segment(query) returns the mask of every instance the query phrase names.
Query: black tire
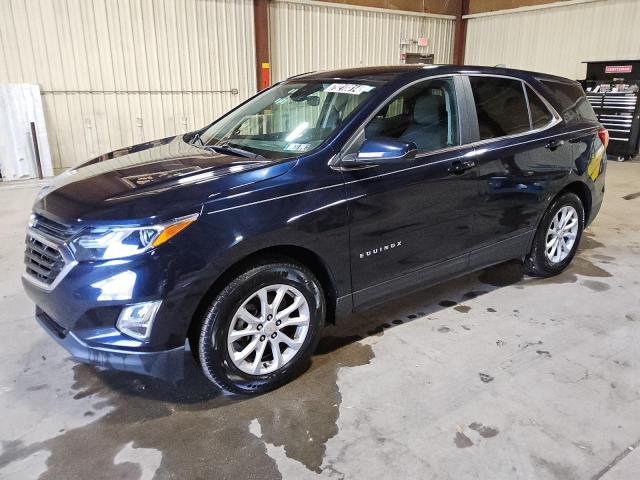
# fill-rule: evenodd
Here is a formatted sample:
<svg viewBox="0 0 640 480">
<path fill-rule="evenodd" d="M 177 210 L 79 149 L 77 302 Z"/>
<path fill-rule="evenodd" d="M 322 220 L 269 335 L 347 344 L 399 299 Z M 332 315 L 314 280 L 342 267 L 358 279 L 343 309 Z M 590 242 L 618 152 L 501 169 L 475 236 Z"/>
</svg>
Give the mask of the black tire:
<svg viewBox="0 0 640 480">
<path fill-rule="evenodd" d="M 235 394 L 252 395 L 264 393 L 279 387 L 295 378 L 305 370 L 309 364 L 309 360 L 317 345 L 325 318 L 325 301 L 323 292 L 320 284 L 311 271 L 300 265 L 289 262 L 263 264 L 253 268 L 235 278 L 218 294 L 204 315 L 198 340 L 198 355 L 202 370 L 209 380 L 224 390 Z M 263 287 L 277 284 L 285 284 L 293 286 L 304 296 L 309 308 L 309 327 L 302 345 L 290 361 L 278 370 L 264 375 L 250 375 L 240 370 L 232 361 L 227 346 L 227 336 L 235 313 L 248 298 Z"/>
<path fill-rule="evenodd" d="M 531 250 L 524 262 L 525 272 L 529 275 L 539 277 L 548 277 L 556 275 L 565 270 L 572 260 L 578 248 L 583 231 L 585 222 L 585 213 L 583 204 L 579 197 L 573 193 L 567 192 L 554 199 L 544 215 L 538 227 Z M 570 206 L 574 208 L 578 215 L 578 229 L 575 241 L 569 254 L 564 260 L 557 262 L 553 262 L 546 256 L 545 247 L 547 239 L 547 233 L 552 221 L 561 209 L 566 206 Z"/>
</svg>

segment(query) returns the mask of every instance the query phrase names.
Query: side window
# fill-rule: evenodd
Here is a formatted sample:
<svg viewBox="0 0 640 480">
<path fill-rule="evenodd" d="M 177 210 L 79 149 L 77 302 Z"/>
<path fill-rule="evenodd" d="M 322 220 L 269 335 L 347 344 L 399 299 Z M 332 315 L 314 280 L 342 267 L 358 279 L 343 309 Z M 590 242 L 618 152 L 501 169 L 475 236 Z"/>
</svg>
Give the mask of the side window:
<svg viewBox="0 0 640 480">
<path fill-rule="evenodd" d="M 469 76 L 478 118 L 480 138 L 482 140 L 500 137 L 524 132 L 530 129 L 528 110 L 522 82 L 512 79 L 493 77 Z"/>
<path fill-rule="evenodd" d="M 526 88 L 531 116 L 531 120 L 533 129 L 541 128 L 551 123 L 554 117 L 537 93 L 532 90 L 528 85 Z"/>
<path fill-rule="evenodd" d="M 386 112 L 384 116 L 385 118 L 389 118 L 394 117 L 400 115 L 407 115 L 406 108 L 403 96 L 399 96 L 386 107 Z"/>
<path fill-rule="evenodd" d="M 381 138 L 392 138 L 415 143 L 420 151 L 432 151 L 460 144 L 458 124 L 458 112 L 453 79 L 449 78 L 429 80 L 403 90 L 386 104 L 370 122 L 365 128 L 365 136 L 366 140 Z"/>
<path fill-rule="evenodd" d="M 585 120 L 590 121 L 597 121 L 597 117 L 587 99 L 581 86 L 578 83 L 547 80 L 541 80 L 541 83 L 549 90 L 559 107 L 559 112 L 563 119 L 568 122 Z"/>
</svg>

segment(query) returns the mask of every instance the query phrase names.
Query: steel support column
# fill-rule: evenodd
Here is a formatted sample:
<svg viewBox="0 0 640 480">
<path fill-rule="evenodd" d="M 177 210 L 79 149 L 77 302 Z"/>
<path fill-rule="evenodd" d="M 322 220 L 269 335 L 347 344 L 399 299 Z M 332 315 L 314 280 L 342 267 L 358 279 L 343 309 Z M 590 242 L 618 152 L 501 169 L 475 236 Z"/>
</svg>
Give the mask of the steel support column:
<svg viewBox="0 0 640 480">
<path fill-rule="evenodd" d="M 254 0 L 254 14 L 255 42 L 257 77 L 257 87 L 258 91 L 262 90 L 270 85 L 269 37 L 269 21 L 268 16 L 269 4 L 268 0 Z"/>
</svg>

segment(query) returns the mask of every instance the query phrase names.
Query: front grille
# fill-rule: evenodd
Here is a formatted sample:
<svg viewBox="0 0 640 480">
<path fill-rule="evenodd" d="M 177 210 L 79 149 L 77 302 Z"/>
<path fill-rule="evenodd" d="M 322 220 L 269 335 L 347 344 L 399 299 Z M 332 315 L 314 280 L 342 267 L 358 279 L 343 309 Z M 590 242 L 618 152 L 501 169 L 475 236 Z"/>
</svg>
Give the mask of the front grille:
<svg viewBox="0 0 640 480">
<path fill-rule="evenodd" d="M 26 266 L 26 272 L 28 276 L 46 285 L 52 285 L 64 268 L 67 261 L 62 252 L 67 250 L 66 243 L 79 233 L 82 227 L 65 225 L 38 214 L 32 214 L 27 232 L 24 262 Z"/>
<path fill-rule="evenodd" d="M 48 285 L 52 284 L 65 265 L 64 259 L 58 249 L 44 243 L 31 235 L 27 234 L 25 254 L 24 260 L 26 267 L 26 272 L 36 279 Z"/>
<path fill-rule="evenodd" d="M 80 230 L 79 227 L 70 226 L 59 223 L 49 219 L 41 215 L 33 214 L 31 218 L 30 225 L 31 227 L 49 237 L 51 237 L 64 242 L 72 238 Z"/>
</svg>

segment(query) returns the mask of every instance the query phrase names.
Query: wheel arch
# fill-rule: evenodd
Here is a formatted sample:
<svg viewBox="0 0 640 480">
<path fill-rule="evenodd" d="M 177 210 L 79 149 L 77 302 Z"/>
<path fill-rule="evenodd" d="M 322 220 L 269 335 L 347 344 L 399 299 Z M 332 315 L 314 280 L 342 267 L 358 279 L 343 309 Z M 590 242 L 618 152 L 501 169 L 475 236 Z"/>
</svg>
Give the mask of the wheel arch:
<svg viewBox="0 0 640 480">
<path fill-rule="evenodd" d="M 580 199 L 583 205 L 585 212 L 585 227 L 588 223 L 590 218 L 592 207 L 592 194 L 588 186 L 584 182 L 580 181 L 575 181 L 570 183 L 561 190 L 552 200 L 553 201 L 561 195 L 565 193 L 570 192 L 576 194 Z"/>
<path fill-rule="evenodd" d="M 543 220 L 545 214 L 553 202 L 562 195 L 569 192 L 576 194 L 582 202 L 585 213 L 585 227 L 588 225 L 592 207 L 592 194 L 587 185 L 582 181 L 576 180 L 571 182 L 561 189 L 557 194 L 550 198 L 547 204 L 540 214 L 540 215 L 537 221 L 537 228 L 540 228 L 540 225 Z M 527 256 L 535 239 L 535 235 L 533 235 L 528 245 L 527 252 Z"/>
<path fill-rule="evenodd" d="M 318 254 L 307 248 L 293 245 L 278 245 L 264 248 L 253 252 L 236 261 L 225 269 L 213 282 L 199 303 L 191 319 L 187 335 L 193 348 L 193 339 L 198 338 L 200 322 L 206 310 L 218 293 L 234 278 L 253 267 L 276 261 L 293 261 L 309 269 L 316 277 L 320 283 L 325 294 L 326 308 L 326 315 L 325 322 L 335 324 L 337 294 L 336 283 L 329 267 Z"/>
</svg>

